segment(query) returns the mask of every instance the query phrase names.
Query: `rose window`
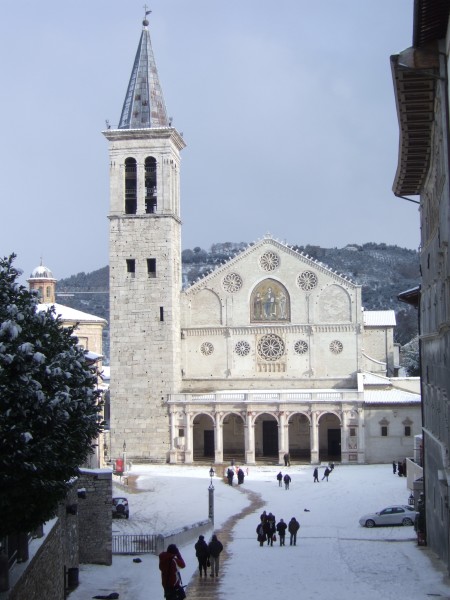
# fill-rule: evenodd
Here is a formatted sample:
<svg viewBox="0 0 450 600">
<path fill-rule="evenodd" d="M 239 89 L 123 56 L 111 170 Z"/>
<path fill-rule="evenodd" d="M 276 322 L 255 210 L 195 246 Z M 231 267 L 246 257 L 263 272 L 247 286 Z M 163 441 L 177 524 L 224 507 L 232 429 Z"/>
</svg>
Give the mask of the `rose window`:
<svg viewBox="0 0 450 600">
<path fill-rule="evenodd" d="M 294 350 L 296 353 L 301 355 L 306 353 L 308 350 L 308 345 L 306 341 L 302 340 L 298 340 L 295 344 L 294 346 Z"/>
<path fill-rule="evenodd" d="M 268 271 L 273 271 L 279 266 L 280 262 L 279 256 L 275 252 L 269 251 L 265 253 L 260 257 L 260 265 L 263 270 Z"/>
<path fill-rule="evenodd" d="M 202 354 L 206 356 L 208 356 L 212 354 L 214 350 L 214 345 L 209 342 L 203 342 L 200 348 Z"/>
<path fill-rule="evenodd" d="M 318 281 L 317 277 L 315 273 L 311 271 L 303 271 L 297 278 L 297 283 L 300 288 L 305 291 L 309 291 L 313 289 L 317 286 Z"/>
<path fill-rule="evenodd" d="M 333 340 L 330 344 L 329 348 L 330 350 L 333 354 L 338 354 L 342 352 L 343 350 L 343 344 L 338 340 Z"/>
<path fill-rule="evenodd" d="M 259 340 L 257 349 L 260 357 L 266 360 L 271 361 L 275 361 L 279 359 L 284 355 L 285 347 L 283 340 L 278 336 L 274 334 L 269 334 L 264 336 Z"/>
<path fill-rule="evenodd" d="M 250 345 L 248 342 L 244 341 L 238 341 L 235 346 L 235 352 L 240 356 L 246 356 L 249 354 L 250 350 Z"/>
<path fill-rule="evenodd" d="M 236 273 L 229 273 L 223 279 L 222 283 L 224 290 L 230 293 L 234 293 L 240 290 L 242 286 L 242 278 Z"/>
</svg>

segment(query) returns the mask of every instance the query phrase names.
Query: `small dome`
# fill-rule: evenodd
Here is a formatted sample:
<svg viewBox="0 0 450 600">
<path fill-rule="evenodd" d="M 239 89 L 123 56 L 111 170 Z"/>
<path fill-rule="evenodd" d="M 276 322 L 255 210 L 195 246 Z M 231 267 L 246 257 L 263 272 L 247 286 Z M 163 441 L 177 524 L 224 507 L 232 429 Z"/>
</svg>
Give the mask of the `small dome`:
<svg viewBox="0 0 450 600">
<path fill-rule="evenodd" d="M 40 265 L 33 270 L 30 276 L 30 278 L 35 279 L 53 279 L 53 275 L 51 271 L 46 267 L 42 265 Z"/>
</svg>

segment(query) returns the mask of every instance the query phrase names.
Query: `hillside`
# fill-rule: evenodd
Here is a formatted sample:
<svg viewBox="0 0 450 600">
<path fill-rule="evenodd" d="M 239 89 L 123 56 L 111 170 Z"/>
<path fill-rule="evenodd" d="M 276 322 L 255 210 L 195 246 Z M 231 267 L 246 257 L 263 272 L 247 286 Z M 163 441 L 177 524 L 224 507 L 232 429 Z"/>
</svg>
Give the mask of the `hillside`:
<svg viewBox="0 0 450 600">
<path fill-rule="evenodd" d="M 362 299 L 364 308 L 368 310 L 382 310 L 393 309 L 397 317 L 397 326 L 395 332 L 395 341 L 403 345 L 407 343 L 417 335 L 417 311 L 396 299 L 399 293 L 418 285 L 420 276 L 419 271 L 419 257 L 416 251 L 384 244 L 368 243 L 361 245 L 349 245 L 343 248 L 322 248 L 318 246 L 292 246 L 296 250 L 320 262 L 362 286 Z M 109 268 L 105 267 L 87 274 L 82 272 L 57 282 L 57 302 L 102 317 L 109 321 L 109 305 L 108 284 Z M 214 244 L 209 251 L 197 247 L 182 251 L 183 286 L 188 286 L 200 277 L 246 248 L 248 244 L 227 242 Z M 109 330 L 104 331 L 104 355 L 109 356 Z"/>
</svg>

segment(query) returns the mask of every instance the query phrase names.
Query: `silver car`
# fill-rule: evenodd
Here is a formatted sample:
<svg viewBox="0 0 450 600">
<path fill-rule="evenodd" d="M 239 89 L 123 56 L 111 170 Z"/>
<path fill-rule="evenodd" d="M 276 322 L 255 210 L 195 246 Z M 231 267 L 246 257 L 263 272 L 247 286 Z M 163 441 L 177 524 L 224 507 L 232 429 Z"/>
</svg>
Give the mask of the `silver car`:
<svg viewBox="0 0 450 600">
<path fill-rule="evenodd" d="M 417 514 L 414 508 L 408 505 L 394 505 L 385 508 L 380 511 L 362 516 L 359 520 L 360 525 L 371 528 L 375 526 L 403 525 L 404 526 L 413 525 Z"/>
</svg>

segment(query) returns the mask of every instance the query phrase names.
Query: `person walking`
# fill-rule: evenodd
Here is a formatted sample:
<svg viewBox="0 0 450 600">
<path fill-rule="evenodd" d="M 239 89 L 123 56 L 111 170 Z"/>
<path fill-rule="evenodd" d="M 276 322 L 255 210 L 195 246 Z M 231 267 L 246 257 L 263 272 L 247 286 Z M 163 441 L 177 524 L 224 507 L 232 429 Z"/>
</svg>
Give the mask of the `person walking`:
<svg viewBox="0 0 450 600">
<path fill-rule="evenodd" d="M 287 526 L 287 525 L 282 518 L 281 518 L 279 522 L 276 526 L 276 530 L 277 530 L 279 536 L 280 546 L 284 546 L 285 544 L 285 537 Z"/>
<path fill-rule="evenodd" d="M 204 536 L 200 535 L 195 545 L 196 556 L 198 560 L 200 578 L 204 574 L 206 578 L 207 572 L 207 563 L 209 556 L 208 545 L 204 538 Z"/>
<path fill-rule="evenodd" d="M 283 477 L 281 470 L 277 475 L 276 477 L 279 483 L 279 487 L 282 487 L 282 483 Z"/>
<path fill-rule="evenodd" d="M 285 474 L 283 479 L 284 481 L 285 486 L 285 490 L 289 490 L 289 486 L 291 481 L 291 477 L 287 474 Z"/>
<path fill-rule="evenodd" d="M 211 574 L 210 572 L 211 577 L 218 577 L 219 572 L 220 554 L 223 549 L 223 544 L 218 540 L 217 535 L 213 534 L 210 542 L 208 545 L 209 558 L 210 560 Z"/>
<path fill-rule="evenodd" d="M 313 472 L 314 482 L 319 482 L 318 473 L 318 469 L 319 468 L 315 467 Z"/>
<path fill-rule="evenodd" d="M 178 593 L 178 589 L 181 588 L 181 577 L 178 569 L 186 568 L 185 562 L 175 544 L 171 544 L 167 547 L 167 551 L 164 551 L 159 554 L 159 568 L 161 572 L 162 586 L 164 590 L 164 595 L 167 600 L 176 600 Z"/>
<path fill-rule="evenodd" d="M 244 482 L 244 471 L 239 467 L 237 474 L 238 481 L 238 485 L 243 484 Z"/>
<path fill-rule="evenodd" d="M 256 529 L 257 537 L 260 547 L 262 547 L 263 546 L 266 539 L 266 535 L 264 526 L 264 522 L 261 520 Z"/>
<path fill-rule="evenodd" d="M 401 462 L 399 460 L 398 465 L 398 476 L 401 477 L 403 476 L 403 466 Z"/>
<path fill-rule="evenodd" d="M 299 522 L 294 518 L 296 517 L 292 517 L 288 525 L 288 530 L 290 534 L 290 545 L 296 545 L 297 533 L 300 527 L 300 526 Z"/>
<path fill-rule="evenodd" d="M 397 469 L 397 465 L 395 459 L 392 464 L 393 472 L 394 476 L 396 473 Z"/>
<path fill-rule="evenodd" d="M 276 529 L 275 523 L 275 519 L 274 514 L 273 516 L 270 512 L 264 524 L 264 531 L 267 541 L 267 545 L 273 546 L 273 536 L 275 535 Z"/>
<path fill-rule="evenodd" d="M 227 471 L 227 477 L 228 483 L 231 487 L 232 485 L 232 484 L 234 476 L 234 471 L 230 466 Z"/>
<path fill-rule="evenodd" d="M 326 479 L 327 482 L 328 480 L 328 476 L 330 475 L 331 471 L 328 467 L 326 467 L 324 473 L 324 477 L 323 475 L 322 480 Z"/>
<path fill-rule="evenodd" d="M 289 453 L 285 453 L 283 459 L 284 457 L 284 465 L 286 466 L 290 466 L 290 457 Z"/>
</svg>

